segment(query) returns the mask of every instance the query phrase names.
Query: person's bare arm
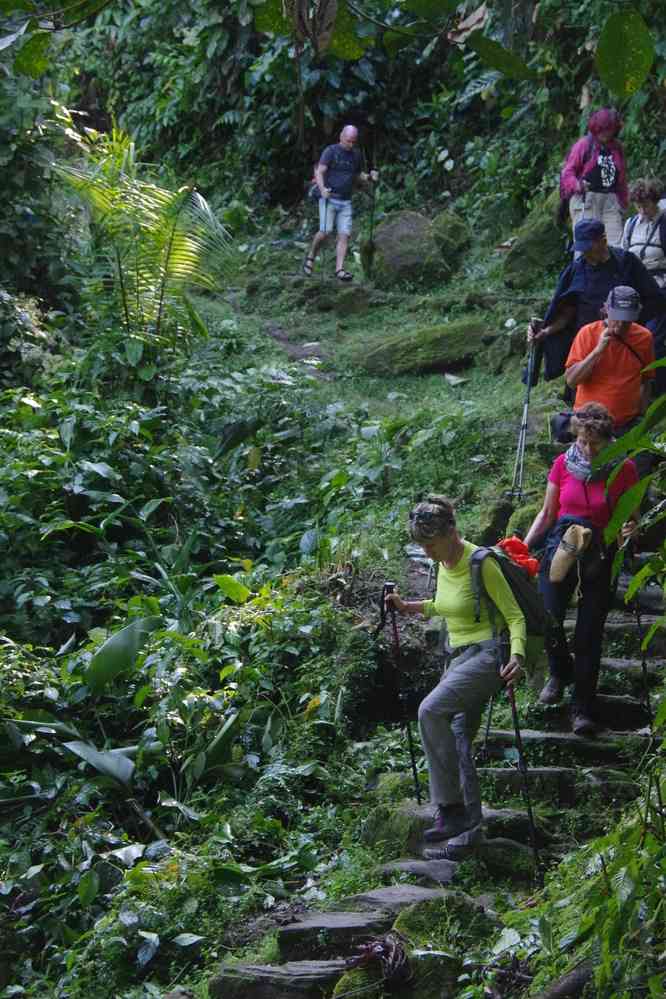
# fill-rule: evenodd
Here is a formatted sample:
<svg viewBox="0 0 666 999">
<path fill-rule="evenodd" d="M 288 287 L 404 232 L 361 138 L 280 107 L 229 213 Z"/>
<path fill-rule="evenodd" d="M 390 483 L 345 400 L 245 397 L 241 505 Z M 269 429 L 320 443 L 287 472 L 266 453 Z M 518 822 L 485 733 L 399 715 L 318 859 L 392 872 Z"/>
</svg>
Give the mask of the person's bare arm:
<svg viewBox="0 0 666 999">
<path fill-rule="evenodd" d="M 565 372 L 565 379 L 568 386 L 574 388 L 583 382 L 587 381 L 592 375 L 600 358 L 606 349 L 609 343 L 611 338 L 606 327 L 604 329 L 601 336 L 595 348 L 584 358 L 580 361 L 576 362 L 568 367 Z"/>
<path fill-rule="evenodd" d="M 567 326 L 574 319 L 575 313 L 575 306 L 571 305 L 565 305 L 560 308 L 555 318 L 549 324 L 544 326 L 539 330 L 534 330 L 531 323 L 528 326 L 528 342 L 537 341 L 541 340 L 548 336 L 552 335 L 559 332 Z"/>
<path fill-rule="evenodd" d="M 559 487 L 556 483 L 548 481 L 547 487 L 543 505 L 524 538 L 524 542 L 528 548 L 536 539 L 544 534 L 556 521 L 559 502 Z"/>
<path fill-rule="evenodd" d="M 423 613 L 424 601 L 403 601 L 398 592 L 394 591 L 386 596 L 386 603 L 394 606 L 399 613 L 411 615 Z"/>
<path fill-rule="evenodd" d="M 328 197 L 330 193 L 325 183 L 325 175 L 328 169 L 327 165 L 323 164 L 319 162 L 315 170 L 315 179 L 321 195 L 323 197 Z"/>
</svg>

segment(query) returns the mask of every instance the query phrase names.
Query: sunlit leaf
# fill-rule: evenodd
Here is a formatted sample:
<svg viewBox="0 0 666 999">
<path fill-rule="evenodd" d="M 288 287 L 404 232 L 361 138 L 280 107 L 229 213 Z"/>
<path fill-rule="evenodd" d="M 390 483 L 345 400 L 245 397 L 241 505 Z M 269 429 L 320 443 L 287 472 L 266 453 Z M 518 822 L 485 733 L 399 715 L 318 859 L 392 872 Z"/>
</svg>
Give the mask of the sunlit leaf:
<svg viewBox="0 0 666 999">
<path fill-rule="evenodd" d="M 251 595 L 251 591 L 247 587 L 232 576 L 224 574 L 225 575 L 215 575 L 213 578 L 215 582 L 224 595 L 236 603 L 241 604 L 245 603 Z"/>
<path fill-rule="evenodd" d="M 172 939 L 172 943 L 180 947 L 190 947 L 200 942 L 206 938 L 203 936 L 191 933 L 181 933 Z"/>
<path fill-rule="evenodd" d="M 638 11 L 629 7 L 624 8 L 610 15 L 602 30 L 596 53 L 596 66 L 602 82 L 620 99 L 626 99 L 638 91 L 646 80 L 652 66 L 655 55 L 655 46 L 646 22 Z"/>
<path fill-rule="evenodd" d="M 128 625 L 110 637 L 95 654 L 91 660 L 86 673 L 86 681 L 93 692 L 99 693 L 120 674 L 132 668 L 135 664 L 137 655 L 151 633 L 161 625 L 162 619 L 156 616 L 135 619 Z"/>
<path fill-rule="evenodd" d="M 360 39 L 356 31 L 357 22 L 346 5 L 341 3 L 338 12 L 333 33 L 330 42 L 328 51 L 339 58 L 349 61 L 358 60 L 363 56 L 365 49 L 372 41 L 372 39 Z"/>
<path fill-rule="evenodd" d="M 284 16 L 282 0 L 263 0 L 262 6 L 256 6 L 254 20 L 256 31 L 264 33 L 272 33 L 287 36 L 292 33 L 292 23 Z"/>
</svg>

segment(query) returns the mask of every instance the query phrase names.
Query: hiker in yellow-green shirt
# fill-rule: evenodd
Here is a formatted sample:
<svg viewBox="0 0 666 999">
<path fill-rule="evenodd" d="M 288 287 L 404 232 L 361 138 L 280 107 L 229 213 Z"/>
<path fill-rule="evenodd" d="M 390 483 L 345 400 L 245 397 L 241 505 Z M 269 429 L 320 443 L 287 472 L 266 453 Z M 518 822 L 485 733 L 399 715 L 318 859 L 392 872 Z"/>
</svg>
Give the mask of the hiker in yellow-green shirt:
<svg viewBox="0 0 666 999">
<path fill-rule="evenodd" d="M 482 817 L 480 788 L 472 754 L 472 743 L 480 725 L 484 704 L 505 685 L 514 684 L 522 677 L 526 642 L 525 619 L 498 565 L 490 557 L 483 561 L 481 571 L 484 588 L 498 612 L 492 621 L 488 601 L 482 599 L 478 621 L 470 571 L 470 556 L 477 546 L 463 539 L 457 529 L 453 505 L 444 497 L 432 495 L 409 512 L 410 535 L 438 565 L 437 589 L 434 600 L 403 600 L 396 591 L 385 598 L 402 614 L 441 615 L 446 621 L 451 658 L 450 663 L 438 684 L 419 705 L 419 728 L 428 765 L 431 801 L 436 809 L 434 826 L 425 832 L 426 840 L 433 842 L 456 837 L 480 825 Z M 508 630 L 509 650 L 504 640 Z"/>
</svg>

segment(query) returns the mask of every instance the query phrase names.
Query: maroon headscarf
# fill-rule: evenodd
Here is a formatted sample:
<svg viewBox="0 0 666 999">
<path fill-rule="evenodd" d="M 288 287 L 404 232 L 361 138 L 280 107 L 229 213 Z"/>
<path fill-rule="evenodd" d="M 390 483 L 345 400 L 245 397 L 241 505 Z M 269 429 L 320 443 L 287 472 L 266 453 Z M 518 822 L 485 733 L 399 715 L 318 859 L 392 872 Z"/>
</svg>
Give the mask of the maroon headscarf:
<svg viewBox="0 0 666 999">
<path fill-rule="evenodd" d="M 608 131 L 612 133 L 612 137 L 616 138 L 623 126 L 623 120 L 617 111 L 612 108 L 603 108 L 591 114 L 588 123 L 588 130 L 596 138 L 601 132 Z"/>
</svg>

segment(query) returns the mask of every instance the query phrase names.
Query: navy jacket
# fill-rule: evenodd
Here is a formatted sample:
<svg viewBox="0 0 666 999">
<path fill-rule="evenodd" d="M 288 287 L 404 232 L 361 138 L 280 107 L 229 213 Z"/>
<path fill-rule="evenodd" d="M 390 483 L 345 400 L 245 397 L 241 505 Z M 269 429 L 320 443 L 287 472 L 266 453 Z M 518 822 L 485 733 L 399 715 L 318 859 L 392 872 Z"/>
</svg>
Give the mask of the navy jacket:
<svg viewBox="0 0 666 999">
<path fill-rule="evenodd" d="M 619 285 L 626 285 L 635 289 L 641 297 L 642 307 L 638 322 L 645 326 L 649 320 L 659 320 L 666 315 L 666 296 L 640 260 L 631 252 L 611 247 L 609 264 L 596 268 L 588 264 L 583 256 L 573 261 L 562 271 L 554 294 L 545 316 L 546 325 L 554 319 L 560 305 L 566 302 L 575 305 L 575 316 L 572 322 L 558 333 L 549 336 L 538 342 L 534 368 L 533 385 L 538 381 L 540 363 L 543 358 L 545 380 L 551 380 L 563 374 L 570 347 L 577 332 L 583 325 L 600 320 L 600 310 L 612 288 Z M 661 356 L 663 352 L 659 348 L 655 335 L 656 355 Z"/>
</svg>

